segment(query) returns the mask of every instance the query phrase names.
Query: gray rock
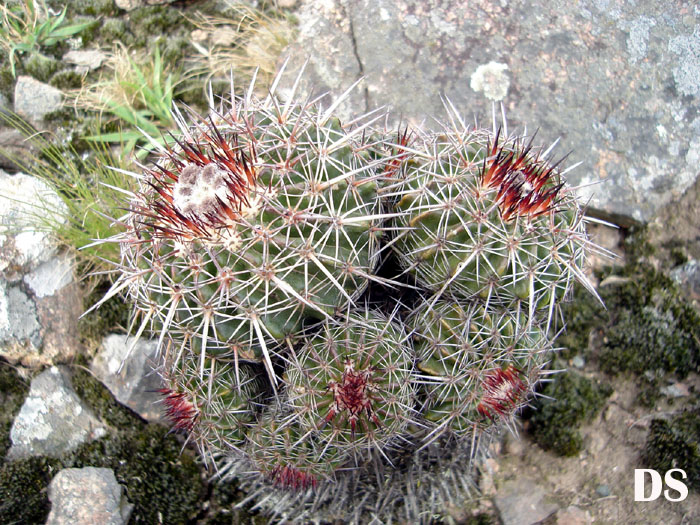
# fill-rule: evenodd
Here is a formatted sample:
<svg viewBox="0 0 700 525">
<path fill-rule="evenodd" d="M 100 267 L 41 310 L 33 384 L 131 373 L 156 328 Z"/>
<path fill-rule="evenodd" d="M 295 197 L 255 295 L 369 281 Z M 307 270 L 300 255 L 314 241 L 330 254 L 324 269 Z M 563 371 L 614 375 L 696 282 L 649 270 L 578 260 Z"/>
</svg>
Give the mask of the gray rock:
<svg viewBox="0 0 700 525">
<path fill-rule="evenodd" d="M 611 494 L 610 488 L 609 486 L 605 484 L 600 484 L 602 485 L 597 486 L 595 490 L 596 490 L 596 494 L 600 497 L 607 497 Z"/>
<path fill-rule="evenodd" d="M 544 489 L 533 480 L 523 478 L 519 478 L 508 482 L 499 490 L 499 494 L 493 499 L 502 521 L 503 525 L 529 525 L 534 524 L 546 518 L 558 510 L 558 505 L 546 502 Z"/>
<path fill-rule="evenodd" d="M 127 11 L 131 11 L 138 8 L 142 7 L 145 5 L 159 5 L 171 3 L 176 0 L 115 0 L 115 5 L 119 8 Z"/>
<path fill-rule="evenodd" d="M 115 4 L 118 8 L 123 10 L 130 11 L 143 6 L 145 1 L 141 0 L 115 0 Z"/>
<path fill-rule="evenodd" d="M 54 477 L 49 485 L 48 495 L 52 505 L 46 525 L 126 525 L 133 509 L 133 505 L 129 503 L 124 493 L 123 487 L 118 483 L 113 471 L 106 468 L 84 467 L 63 469 Z"/>
<path fill-rule="evenodd" d="M 67 208 L 58 195 L 44 182 L 34 177 L 20 173 L 10 175 L 0 170 L 0 271 L 6 279 L 12 281 L 19 280 L 23 274 L 32 270 L 55 255 L 57 244 L 47 229 L 48 223 L 60 224 L 66 220 Z"/>
<path fill-rule="evenodd" d="M 13 423 L 10 433 L 12 444 L 7 454 L 8 460 L 36 455 L 45 455 L 56 456 L 76 448 L 83 443 L 103 436 L 107 433 L 104 426 L 82 402 L 73 390 L 65 370 L 55 367 L 51 367 L 32 379 L 29 393 Z"/>
<path fill-rule="evenodd" d="M 564 509 L 560 509 L 554 516 L 552 525 L 589 525 L 594 522 L 588 510 L 587 512 L 578 507 L 572 505 Z"/>
<path fill-rule="evenodd" d="M 679 284 L 682 290 L 688 293 L 693 299 L 700 299 L 700 261 L 693 259 L 686 263 L 673 269 L 670 273 L 671 278 Z"/>
<path fill-rule="evenodd" d="M 110 390 L 117 400 L 132 409 L 145 419 L 152 422 L 163 421 L 164 414 L 162 409 L 161 398 L 155 391 L 162 386 L 160 378 L 153 370 L 157 349 L 157 341 L 142 340 L 138 341 L 129 355 L 129 350 L 134 339 L 124 335 L 111 334 L 105 338 L 100 349 L 92 362 L 91 369 L 95 376 Z"/>
<path fill-rule="evenodd" d="M 362 75 L 366 79 L 343 110 L 350 114 L 389 105 L 394 117 L 434 127 L 430 117 L 445 117 L 440 97 L 444 93 L 471 123 L 475 114 L 485 126 L 491 123 L 492 100 L 508 90 L 503 101 L 511 128 L 539 129 L 536 143 L 548 144 L 561 137 L 561 153 L 573 152 L 568 163 L 583 161 L 583 165 L 567 175 L 573 186 L 602 182 L 579 190 L 601 213 L 622 223 L 649 220 L 658 209 L 683 193 L 696 179 L 700 162 L 700 116 L 696 115 L 700 91 L 700 11 L 689 11 L 680 4 L 662 4 L 651 0 L 623 3 L 611 10 L 607 2 L 584 0 L 573 5 L 565 0 L 512 1 L 508 2 L 444 0 L 328 0 L 322 3 L 306 0 L 296 13 L 300 21 L 298 40 L 288 48 L 291 70 L 297 70 L 309 56 L 309 67 L 303 89 L 339 93 Z M 503 64 L 501 94 L 497 82 L 484 91 L 484 82 L 476 82 L 481 67 L 492 63 Z"/>
<path fill-rule="evenodd" d="M 98 69 L 107 58 L 106 54 L 96 49 L 92 49 L 88 50 L 70 50 L 63 55 L 63 61 L 77 66 L 78 71 L 85 72 L 92 70 Z"/>
<path fill-rule="evenodd" d="M 61 289 L 69 284 L 73 281 L 73 275 L 72 270 L 74 263 L 74 259 L 65 253 L 60 255 L 42 264 L 28 274 L 24 276 L 24 280 L 33 292 L 36 297 L 42 297 L 51 296 Z"/>
<path fill-rule="evenodd" d="M 40 331 L 41 327 L 38 321 L 35 303 L 23 292 L 17 287 L 8 285 L 0 279 L 0 344 L 0 356 L 6 357 L 11 361 L 15 361 L 17 354 L 35 351 L 41 346 L 42 340 Z"/>
<path fill-rule="evenodd" d="M 660 392 L 668 397 L 673 398 L 687 397 L 691 394 L 688 386 L 682 383 L 673 383 L 673 384 L 660 388 Z"/>
<path fill-rule="evenodd" d="M 14 109 L 16 113 L 27 118 L 35 124 L 39 124 L 47 114 L 57 110 L 62 106 L 62 95 L 61 91 L 47 84 L 40 82 L 29 76 L 19 76 L 15 85 L 14 98 Z"/>
<path fill-rule="evenodd" d="M 35 303 L 18 288 L 13 286 L 8 286 L 7 282 L 0 278 L 0 356 L 13 363 L 22 361 L 28 355 L 36 354 L 42 343 L 41 333 Z"/>
</svg>

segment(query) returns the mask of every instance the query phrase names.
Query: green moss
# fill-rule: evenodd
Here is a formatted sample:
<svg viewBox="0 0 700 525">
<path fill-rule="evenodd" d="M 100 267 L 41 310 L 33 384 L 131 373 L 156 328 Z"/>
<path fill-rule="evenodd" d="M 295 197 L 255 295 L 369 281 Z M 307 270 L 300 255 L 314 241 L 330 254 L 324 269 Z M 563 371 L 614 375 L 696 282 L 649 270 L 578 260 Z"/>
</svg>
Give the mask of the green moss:
<svg viewBox="0 0 700 525">
<path fill-rule="evenodd" d="M 25 458 L 5 463 L 0 470 L 0 523 L 7 524 L 21 524 L 44 523 L 50 510 L 50 503 L 48 499 L 47 488 L 51 480 L 61 467 L 59 460 L 42 457 Z"/>
<path fill-rule="evenodd" d="M 81 318 L 78 322 L 78 328 L 81 339 L 85 344 L 96 341 L 101 341 L 104 336 L 111 332 L 120 331 L 124 332 L 129 323 L 131 305 L 119 296 L 115 296 L 104 303 L 97 309 Z M 110 282 L 105 280 L 97 284 L 83 300 L 83 306 L 86 310 L 99 301 L 110 288 Z M 87 270 L 83 267 L 78 269 L 78 275 L 84 275 Z"/>
<path fill-rule="evenodd" d="M 639 266 L 625 272 L 627 280 L 606 287 L 604 298 L 610 309 L 611 323 L 605 331 L 606 338 L 598 356 L 601 369 L 609 373 L 631 371 L 640 375 L 649 370 L 661 370 L 674 373 L 682 378 L 700 367 L 700 316 L 681 296 L 676 284 L 668 277 L 647 266 Z"/>
<path fill-rule="evenodd" d="M 15 417 L 19 411 L 29 390 L 29 386 L 22 380 L 15 370 L 14 367 L 5 361 L 0 359 L 0 465 L 2 465 L 5 455 L 11 444 L 9 436 L 11 427 Z"/>
<path fill-rule="evenodd" d="M 56 73 L 61 66 L 60 62 L 41 53 L 33 52 L 24 61 L 24 68 L 27 73 L 36 79 L 42 82 L 48 82 L 52 75 Z"/>
<path fill-rule="evenodd" d="M 112 16 L 118 13 L 118 9 L 116 7 L 113 0 L 72 0 L 70 4 L 71 11 L 82 15 L 99 16 Z"/>
<path fill-rule="evenodd" d="M 167 6 L 147 6 L 130 11 L 129 18 L 129 24 L 130 30 L 135 38 L 135 46 L 146 49 L 155 37 L 164 33 L 168 35 L 168 39 L 175 38 L 178 34 L 191 31 L 194 27 L 177 9 Z"/>
<path fill-rule="evenodd" d="M 598 291 L 607 309 L 602 308 L 598 301 L 581 287 L 577 287 L 573 301 L 563 306 L 563 316 L 567 322 L 566 331 L 557 341 L 557 345 L 567 348 L 561 355 L 566 359 L 582 351 L 592 353 L 603 371 L 612 374 L 632 372 L 640 376 L 648 372 L 673 373 L 683 378 L 691 371 L 700 369 L 700 317 L 692 306 L 683 297 L 674 281 L 649 265 L 640 262 L 620 268 L 606 269 L 598 275 L 602 284 Z M 599 335 L 593 339 L 600 343 L 598 348 L 588 348 L 590 334 Z"/>
<path fill-rule="evenodd" d="M 656 254 L 656 249 L 648 240 L 647 226 L 636 226 L 629 229 L 624 241 L 625 253 L 629 261 L 633 264 L 638 264 L 644 259 Z"/>
<path fill-rule="evenodd" d="M 593 419 L 604 405 L 606 398 L 611 395 L 612 389 L 607 385 L 594 382 L 579 374 L 572 372 L 568 372 L 555 376 L 552 382 L 548 383 L 541 393 L 554 399 L 539 398 L 535 404 L 533 414 L 531 418 L 531 432 L 536 442 L 544 448 L 565 456 L 576 456 L 582 448 L 582 439 L 577 429 L 580 425 Z"/>
<path fill-rule="evenodd" d="M 678 241 L 674 241 L 676 242 L 669 243 L 669 254 L 671 261 L 672 266 L 679 266 L 687 263 L 690 259 L 688 255 L 685 247 Z"/>
<path fill-rule="evenodd" d="M 174 525 L 187 523 L 201 511 L 201 500 L 205 494 L 206 488 L 193 454 L 189 449 L 182 450 L 182 444 L 161 425 L 147 425 L 135 432 L 127 429 L 114 438 L 98 440 L 84 445 L 74 454 L 71 466 L 79 468 L 90 466 L 112 468 L 118 481 L 125 486 L 127 498 L 134 506 L 130 524 L 144 524 L 165 523 Z"/>
<path fill-rule="evenodd" d="M 75 71 L 69 70 L 62 70 L 54 74 L 48 83 L 52 86 L 62 90 L 82 88 L 83 80 L 83 76 Z"/>
<path fill-rule="evenodd" d="M 615 329 L 608 332 L 607 339 L 599 356 L 601 369 L 610 373 L 615 373 L 630 370 L 640 374 L 647 370 L 659 369 L 675 373 L 682 378 L 698 366 L 698 346 L 693 331 L 686 331 L 670 309 L 647 306 L 641 308 L 623 312 L 616 324 Z"/>
<path fill-rule="evenodd" d="M 46 113 L 43 118 L 44 122 L 50 122 L 56 125 L 67 129 L 71 129 L 75 122 L 75 117 L 73 109 L 64 105 L 57 110 Z"/>
<path fill-rule="evenodd" d="M 4 64 L 0 69 L 0 93 L 6 97 L 10 104 L 14 101 L 14 95 L 15 79 L 12 75 L 9 65 Z"/>
<path fill-rule="evenodd" d="M 585 353 L 588 347 L 590 334 L 594 330 L 599 329 L 607 323 L 609 318 L 608 313 L 598 300 L 594 297 L 582 286 L 577 284 L 575 288 L 572 301 L 562 305 L 562 315 L 566 322 L 566 330 L 556 339 L 557 346 L 563 348 L 559 355 L 564 359 L 569 359 L 580 353 Z"/>
<path fill-rule="evenodd" d="M 102 23 L 99 34 L 102 41 L 106 44 L 110 45 L 114 42 L 120 42 L 127 46 L 131 45 L 133 41 L 133 35 L 128 30 L 126 22 L 119 18 L 107 18 Z"/>
<path fill-rule="evenodd" d="M 669 420 L 659 419 L 654 419 L 651 424 L 650 430 L 642 457 L 643 464 L 660 472 L 664 472 L 673 468 L 679 468 L 685 471 L 687 478 L 685 482 L 687 486 L 696 490 L 700 490 L 700 409 L 680 413 Z"/>
<path fill-rule="evenodd" d="M 494 516 L 486 513 L 480 513 L 476 515 L 468 517 L 464 523 L 467 525 L 495 525 L 501 522 Z"/>
<path fill-rule="evenodd" d="M 83 366 L 74 366 L 72 369 L 72 375 L 71 382 L 74 390 L 86 403 L 94 412 L 97 416 L 110 425 L 118 429 L 143 427 L 146 424 L 133 412 L 116 401 L 109 390 L 89 373 Z"/>
</svg>

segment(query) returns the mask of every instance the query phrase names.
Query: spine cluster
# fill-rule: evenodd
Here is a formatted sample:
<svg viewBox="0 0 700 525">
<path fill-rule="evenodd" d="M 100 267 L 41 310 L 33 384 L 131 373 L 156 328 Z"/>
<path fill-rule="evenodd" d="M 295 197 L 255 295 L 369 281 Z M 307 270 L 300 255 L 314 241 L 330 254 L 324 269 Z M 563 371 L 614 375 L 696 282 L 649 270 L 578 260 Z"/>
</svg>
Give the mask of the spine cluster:
<svg viewBox="0 0 700 525">
<path fill-rule="evenodd" d="M 292 94 L 282 100 L 273 92 L 261 100 L 251 92 L 223 103 L 206 117 L 175 112 L 181 131 L 172 148 L 161 148 L 155 161 L 134 174 L 137 184 L 115 239 L 121 246 L 119 277 L 107 297 L 123 292 L 134 305 L 135 333 L 152 333 L 159 341 L 164 406 L 175 430 L 186 433 L 220 471 L 240 478 L 271 512 L 284 519 L 316 512 L 330 520 L 398 512 L 411 522 L 425 520 L 444 502 L 456 501 L 448 477 L 463 485 L 480 438 L 512 424 L 517 411 L 527 404 L 551 356 L 559 303 L 567 298 L 576 280 L 592 290 L 584 275 L 585 258 L 594 247 L 586 236 L 584 213 L 557 164 L 523 137 L 463 125 L 460 116 L 451 111 L 450 124 L 440 134 L 407 128 L 396 135 L 373 126 L 383 115 L 367 115 L 344 125 L 334 114 L 335 105 L 325 110 Z"/>
</svg>

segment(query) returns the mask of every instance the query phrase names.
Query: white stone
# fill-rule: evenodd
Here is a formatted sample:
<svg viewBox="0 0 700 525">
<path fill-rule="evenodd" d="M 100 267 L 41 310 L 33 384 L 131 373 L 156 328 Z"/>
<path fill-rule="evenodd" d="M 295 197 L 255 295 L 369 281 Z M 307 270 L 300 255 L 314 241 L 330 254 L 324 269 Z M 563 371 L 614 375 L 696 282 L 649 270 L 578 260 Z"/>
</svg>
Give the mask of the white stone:
<svg viewBox="0 0 700 525">
<path fill-rule="evenodd" d="M 96 49 L 90 50 L 73 50 L 69 51 L 63 55 L 63 61 L 86 69 L 87 70 L 93 70 L 99 68 L 105 59 L 107 58 L 106 54 Z"/>
<path fill-rule="evenodd" d="M 56 252 L 56 244 L 49 232 L 49 224 L 60 225 L 66 221 L 67 208 L 57 193 L 52 190 L 46 183 L 37 178 L 21 173 L 10 175 L 0 170 L 0 272 L 9 267 L 21 267 L 23 271 L 30 271 L 51 258 Z"/>
<path fill-rule="evenodd" d="M 62 288 L 72 282 L 73 278 L 72 270 L 74 262 L 73 258 L 66 254 L 62 254 L 49 261 L 43 263 L 30 273 L 24 276 L 24 281 L 32 290 L 36 297 L 45 297 L 53 295 Z"/>
<path fill-rule="evenodd" d="M 42 121 L 46 114 L 50 113 L 59 109 L 62 105 L 62 100 L 63 96 L 60 90 L 52 86 L 40 82 L 29 76 L 19 76 L 15 85 L 14 98 L 14 109 L 16 113 L 25 117 L 35 123 Z"/>
<path fill-rule="evenodd" d="M 12 444 L 7 456 L 9 460 L 35 455 L 49 455 L 56 456 L 76 448 L 81 444 L 105 434 L 104 426 L 82 402 L 72 388 L 64 373 L 55 366 L 44 371 L 32 380 L 30 391 L 26 399 L 13 423 L 10 433 Z"/>
</svg>

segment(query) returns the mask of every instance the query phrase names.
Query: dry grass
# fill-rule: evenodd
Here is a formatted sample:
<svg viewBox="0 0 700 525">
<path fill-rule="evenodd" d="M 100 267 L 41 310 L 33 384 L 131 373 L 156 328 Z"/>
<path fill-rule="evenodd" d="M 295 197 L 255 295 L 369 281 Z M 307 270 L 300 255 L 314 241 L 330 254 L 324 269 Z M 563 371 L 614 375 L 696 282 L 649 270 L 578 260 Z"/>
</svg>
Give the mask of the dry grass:
<svg viewBox="0 0 700 525">
<path fill-rule="evenodd" d="M 206 82 L 216 79 L 228 78 L 232 71 L 238 81 L 245 81 L 250 79 L 257 69 L 258 89 L 265 89 L 275 74 L 278 59 L 282 51 L 295 37 L 296 28 L 289 19 L 273 17 L 245 5 L 235 4 L 230 7 L 235 10 L 237 16 L 233 18 L 214 17 L 197 12 L 190 20 L 197 28 L 191 35 L 191 43 L 198 54 L 187 61 L 191 72 L 203 76 Z"/>
</svg>

